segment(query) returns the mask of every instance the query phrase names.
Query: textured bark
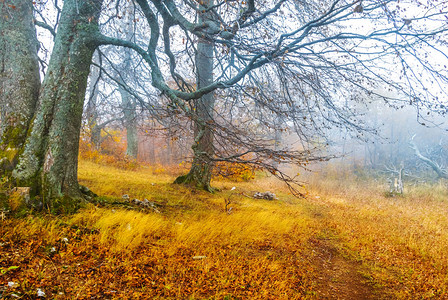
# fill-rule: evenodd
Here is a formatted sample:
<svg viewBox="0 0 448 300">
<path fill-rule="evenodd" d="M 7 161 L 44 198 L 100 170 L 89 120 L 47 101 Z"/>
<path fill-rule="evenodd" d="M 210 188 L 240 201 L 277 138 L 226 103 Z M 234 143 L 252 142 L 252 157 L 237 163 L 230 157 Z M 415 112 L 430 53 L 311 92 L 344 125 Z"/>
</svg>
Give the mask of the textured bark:
<svg viewBox="0 0 448 300">
<path fill-rule="evenodd" d="M 77 174 L 79 139 L 83 106 L 92 56 L 97 45 L 92 38 L 98 31 L 97 21 L 101 6 L 102 0 L 65 0 L 58 30 L 48 69 L 42 87 L 37 110 L 30 133 L 27 139 L 24 152 L 20 157 L 20 161 L 13 174 L 18 181 L 32 187 L 36 193 L 41 195 L 46 206 L 51 207 L 61 199 L 81 199 L 81 194 L 77 180 Z M 77 203 L 72 201 L 63 205 Z"/>
<path fill-rule="evenodd" d="M 39 69 L 37 51 L 39 47 L 33 22 L 32 2 L 28 0 L 7 0 L 0 2 L 0 174 L 11 172 L 17 163 L 19 155 L 24 144 L 29 126 L 34 113 L 39 94 L 40 84 Z"/>
<path fill-rule="evenodd" d="M 213 132 L 207 124 L 213 123 L 213 114 L 215 102 L 215 98 L 213 92 L 203 95 L 200 99 L 195 101 L 195 110 L 197 117 L 194 134 L 195 138 L 194 144 L 192 148 L 194 152 L 194 156 L 192 166 L 188 174 L 177 178 L 175 183 L 183 183 L 192 185 L 209 191 L 213 191 L 210 185 L 213 163 L 212 158 L 214 154 L 213 136 Z M 213 82 L 213 60 L 214 44 L 206 39 L 198 39 L 196 58 L 197 76 L 197 83 L 198 89 L 208 86 Z M 202 22 L 209 18 L 213 17 L 209 13 L 199 14 L 199 22 Z M 213 6 L 213 0 L 203 1 L 201 2 L 208 7 Z"/>
</svg>

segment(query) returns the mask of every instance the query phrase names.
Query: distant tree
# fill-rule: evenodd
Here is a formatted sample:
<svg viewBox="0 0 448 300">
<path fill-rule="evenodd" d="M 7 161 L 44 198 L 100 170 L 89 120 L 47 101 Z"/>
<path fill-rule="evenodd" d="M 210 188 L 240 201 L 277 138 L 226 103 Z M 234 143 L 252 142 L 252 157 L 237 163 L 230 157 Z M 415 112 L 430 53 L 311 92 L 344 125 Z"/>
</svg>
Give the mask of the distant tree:
<svg viewBox="0 0 448 300">
<path fill-rule="evenodd" d="M 129 92 L 124 89 L 119 87 L 122 103 L 124 119 L 123 119 L 126 130 L 126 156 L 133 159 L 137 159 L 138 153 L 138 135 L 137 120 L 136 107 L 137 109 L 136 101 Z"/>
<path fill-rule="evenodd" d="M 120 84 L 118 88 L 121 99 L 121 106 L 123 113 L 123 119 L 126 130 L 126 140 L 127 144 L 126 151 L 127 156 L 133 159 L 137 159 L 138 153 L 138 141 L 137 118 L 137 102 L 130 92 L 122 86 L 126 84 L 123 79 L 131 76 L 127 75 L 132 72 L 131 66 L 132 54 L 130 49 L 127 48 L 123 49 L 124 57 L 118 71 L 120 72 L 119 81 Z M 132 41 L 134 33 L 133 26 L 134 25 L 133 21 L 134 15 L 130 12 L 133 6 L 129 5 L 128 12 L 126 15 L 126 22 L 124 27 L 124 31 L 126 35 L 126 40 Z"/>
<path fill-rule="evenodd" d="M 92 66 L 90 73 L 89 80 L 86 97 L 87 97 L 85 112 L 86 127 L 88 130 L 90 139 L 89 141 L 95 150 L 99 150 L 101 145 L 101 131 L 108 122 L 100 123 L 99 102 L 100 94 L 100 90 L 99 85 L 101 74 L 101 70 L 95 66 Z M 95 51 L 93 59 L 94 64 L 101 65 L 99 53 Z"/>
</svg>

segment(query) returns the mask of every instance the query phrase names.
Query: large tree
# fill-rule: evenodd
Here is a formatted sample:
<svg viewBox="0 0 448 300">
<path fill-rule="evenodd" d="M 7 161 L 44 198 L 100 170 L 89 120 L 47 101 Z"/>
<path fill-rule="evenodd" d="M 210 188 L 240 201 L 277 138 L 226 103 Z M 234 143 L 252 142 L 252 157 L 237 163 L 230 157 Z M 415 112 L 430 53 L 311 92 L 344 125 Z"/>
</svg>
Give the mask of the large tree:
<svg viewBox="0 0 448 300">
<path fill-rule="evenodd" d="M 77 179 L 78 149 L 81 122 L 88 75 L 93 54 L 97 44 L 94 38 L 98 32 L 98 20 L 101 9 L 102 0 L 65 0 L 59 22 L 50 61 L 40 92 L 36 90 L 34 93 L 39 93 L 39 99 L 35 114 L 33 118 L 23 152 L 20 156 L 19 163 L 12 174 L 19 184 L 32 187 L 34 193 L 40 195 L 45 205 L 51 207 L 54 203 L 53 199 L 63 199 L 68 200 L 67 205 L 76 204 L 72 199 L 76 201 L 82 198 Z"/>
<path fill-rule="evenodd" d="M 38 98 L 40 85 L 39 66 L 37 51 L 39 46 L 33 21 L 33 13 L 32 2 L 27 0 L 0 1 L 0 175 L 5 172 L 10 173 L 17 164 L 19 155 L 25 141 L 28 129 Z"/>
</svg>

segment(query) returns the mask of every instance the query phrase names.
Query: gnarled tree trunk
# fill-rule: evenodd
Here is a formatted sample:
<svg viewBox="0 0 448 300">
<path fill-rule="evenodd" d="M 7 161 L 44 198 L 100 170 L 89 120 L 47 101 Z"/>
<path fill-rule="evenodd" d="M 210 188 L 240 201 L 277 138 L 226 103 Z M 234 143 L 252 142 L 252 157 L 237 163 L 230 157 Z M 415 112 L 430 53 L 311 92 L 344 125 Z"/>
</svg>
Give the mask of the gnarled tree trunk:
<svg viewBox="0 0 448 300">
<path fill-rule="evenodd" d="M 55 41 L 48 69 L 42 87 L 36 115 L 33 121 L 31 131 L 26 141 L 24 152 L 20 157 L 20 161 L 13 174 L 18 181 L 33 188 L 34 192 L 42 196 L 44 206 L 53 207 L 63 199 L 64 209 L 68 210 L 82 198 L 77 179 L 78 153 L 81 122 L 88 75 L 93 53 L 96 47 L 94 38 L 98 31 L 98 18 L 101 7 L 102 0 L 65 0 Z"/>
<path fill-rule="evenodd" d="M 10 173 L 17 164 L 19 155 L 24 144 L 29 126 L 34 113 L 39 94 L 40 82 L 38 59 L 37 53 L 38 45 L 33 19 L 32 2 L 28 0 L 8 0 L 0 2 L 0 174 Z"/>
<path fill-rule="evenodd" d="M 438 179 L 448 179 L 448 172 L 440 167 L 437 163 L 429 158 L 422 155 L 419 149 L 415 143 L 414 140 L 415 134 L 411 139 L 409 145 L 410 143 L 410 147 L 414 150 L 415 154 L 417 157 L 419 159 L 434 170 L 436 173 L 438 177 Z"/>
<path fill-rule="evenodd" d="M 195 111 L 197 116 L 197 120 L 195 120 L 194 141 L 192 148 L 194 152 L 193 162 L 189 173 L 176 179 L 174 183 L 183 183 L 192 185 L 209 191 L 213 191 L 210 185 L 213 163 L 212 158 L 214 154 L 213 136 L 213 132 L 207 124 L 213 123 L 213 114 L 215 102 L 215 98 L 213 93 L 209 93 L 195 101 Z M 214 43 L 205 39 L 198 39 L 196 58 L 197 76 L 197 85 L 198 89 L 210 85 L 213 81 L 213 71 Z M 214 17 L 209 13 L 199 13 L 199 22 L 203 22 L 207 18 Z M 201 2 L 207 7 L 213 6 L 213 0 L 206 0 Z"/>
</svg>

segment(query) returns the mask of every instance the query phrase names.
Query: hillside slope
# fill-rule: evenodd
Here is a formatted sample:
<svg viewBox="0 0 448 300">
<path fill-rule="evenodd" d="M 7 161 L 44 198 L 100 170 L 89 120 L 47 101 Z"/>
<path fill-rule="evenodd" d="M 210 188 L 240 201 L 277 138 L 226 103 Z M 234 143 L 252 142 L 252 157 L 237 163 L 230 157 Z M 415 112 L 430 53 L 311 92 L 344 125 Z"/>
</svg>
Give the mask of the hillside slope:
<svg viewBox="0 0 448 300">
<path fill-rule="evenodd" d="M 251 183 L 214 182 L 221 191 L 211 194 L 171 184 L 173 177 L 143 168 L 132 172 L 81 160 L 79 171 L 80 182 L 101 196 L 74 215 L 59 217 L 48 215 L 38 215 L 16 218 L 8 215 L 0 221 L 0 297 L 31 299 L 44 292 L 47 298 L 72 299 L 415 299 L 448 299 L 448 255 L 445 250 L 448 244 L 448 206 L 446 188 L 442 185 L 412 190 L 405 197 L 386 198 L 378 186 L 354 183 L 348 187 L 335 180 L 311 180 L 307 199 L 294 198 L 278 183 L 267 177 Z M 255 191 L 275 191 L 279 200 L 258 200 L 250 197 Z"/>
</svg>

